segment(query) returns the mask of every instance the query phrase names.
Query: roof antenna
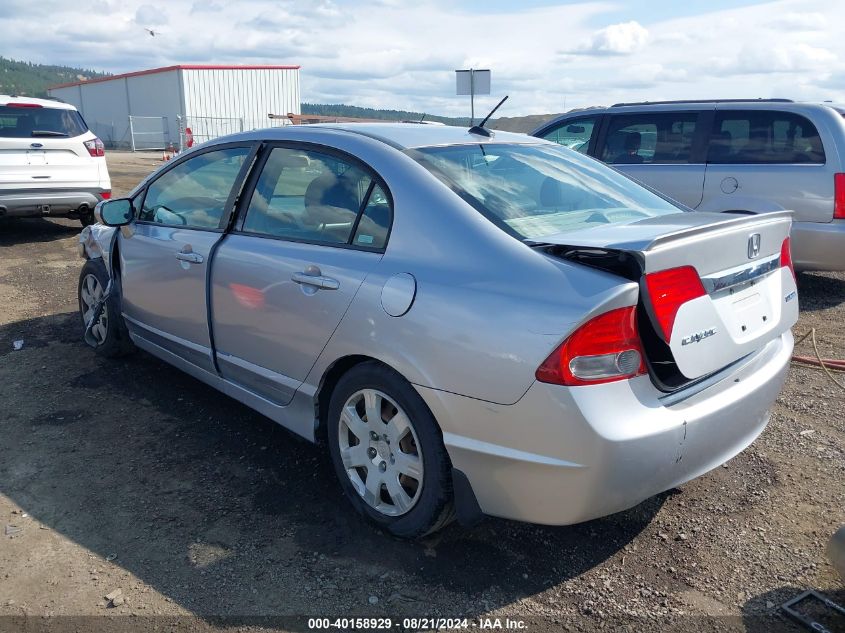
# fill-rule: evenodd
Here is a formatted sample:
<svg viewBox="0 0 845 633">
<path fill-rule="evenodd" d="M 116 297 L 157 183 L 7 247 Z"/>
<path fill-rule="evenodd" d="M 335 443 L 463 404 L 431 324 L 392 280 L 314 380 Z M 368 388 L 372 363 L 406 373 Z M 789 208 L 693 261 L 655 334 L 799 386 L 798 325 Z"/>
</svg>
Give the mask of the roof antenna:
<svg viewBox="0 0 845 633">
<path fill-rule="evenodd" d="M 487 137 L 492 137 L 492 132 L 484 128 L 484 126 L 489 119 L 508 98 L 507 94 L 490 112 L 480 123 L 479 125 L 474 126 L 469 129 L 469 133 L 480 135 Z"/>
<path fill-rule="evenodd" d="M 423 123 L 425 118 L 426 118 L 427 114 L 428 113 L 423 113 L 421 117 L 418 122 L 419 123 Z"/>
</svg>

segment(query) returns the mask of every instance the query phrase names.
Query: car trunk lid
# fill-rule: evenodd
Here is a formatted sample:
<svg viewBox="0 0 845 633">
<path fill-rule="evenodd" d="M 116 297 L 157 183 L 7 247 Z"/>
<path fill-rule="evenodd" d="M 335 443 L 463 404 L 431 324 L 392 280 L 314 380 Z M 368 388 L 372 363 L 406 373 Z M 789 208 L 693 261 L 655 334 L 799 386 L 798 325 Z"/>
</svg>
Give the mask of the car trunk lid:
<svg viewBox="0 0 845 633">
<path fill-rule="evenodd" d="M 544 237 L 544 246 L 550 254 L 621 275 L 640 283 L 639 327 L 652 377 L 662 389 L 672 390 L 708 375 L 757 350 L 788 329 L 798 320 L 798 306 L 794 274 L 781 257 L 791 226 L 791 214 L 787 211 L 758 216 L 742 216 L 701 213 L 680 213 L 650 218 L 626 224 L 618 224 Z"/>
</svg>

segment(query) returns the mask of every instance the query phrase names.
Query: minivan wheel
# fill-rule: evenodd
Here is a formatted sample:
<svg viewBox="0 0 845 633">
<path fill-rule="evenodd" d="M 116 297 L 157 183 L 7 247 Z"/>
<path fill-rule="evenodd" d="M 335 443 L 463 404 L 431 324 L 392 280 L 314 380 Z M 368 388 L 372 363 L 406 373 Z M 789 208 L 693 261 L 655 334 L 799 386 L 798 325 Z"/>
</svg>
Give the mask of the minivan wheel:
<svg viewBox="0 0 845 633">
<path fill-rule="evenodd" d="M 401 538 L 417 538 L 440 529 L 453 520 L 454 515 L 450 464 L 437 423 L 420 396 L 407 381 L 390 369 L 379 364 L 369 362 L 354 367 L 340 379 L 331 396 L 327 429 L 330 455 L 342 488 L 356 510 L 385 530 Z"/>
<path fill-rule="evenodd" d="M 91 333 L 93 338 L 95 353 L 105 357 L 115 357 L 128 353 L 134 349 L 122 318 L 117 292 L 113 292 L 106 301 L 99 319 L 92 329 Z M 102 259 L 87 260 L 80 273 L 78 288 L 78 301 L 83 333 L 88 322 L 93 315 L 96 304 L 103 296 L 107 287 L 109 277 Z"/>
</svg>

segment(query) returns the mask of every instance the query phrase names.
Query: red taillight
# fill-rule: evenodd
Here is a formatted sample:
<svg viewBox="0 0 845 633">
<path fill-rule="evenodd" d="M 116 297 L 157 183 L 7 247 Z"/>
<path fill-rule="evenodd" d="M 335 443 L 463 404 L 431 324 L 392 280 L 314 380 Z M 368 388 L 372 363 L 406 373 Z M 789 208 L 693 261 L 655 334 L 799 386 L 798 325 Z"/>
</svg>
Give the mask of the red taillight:
<svg viewBox="0 0 845 633">
<path fill-rule="evenodd" d="M 572 386 L 599 384 L 626 379 L 646 373 L 642 347 L 636 325 L 636 307 L 626 307 L 613 310 L 595 317 L 576 330 L 537 369 L 535 376 L 541 382 Z"/>
<path fill-rule="evenodd" d="M 43 108 L 40 104 L 27 103 L 15 102 L 5 104 L 6 107 L 19 108 Z"/>
<path fill-rule="evenodd" d="M 667 343 L 671 340 L 671 336 L 675 320 L 680 307 L 687 302 L 706 294 L 696 269 L 690 265 L 647 274 L 645 280 L 653 313 L 660 327 L 664 339 Z"/>
<path fill-rule="evenodd" d="M 834 219 L 845 219 L 845 173 L 836 173 L 834 176 L 834 210 L 833 215 Z"/>
<path fill-rule="evenodd" d="M 791 247 L 790 238 L 788 237 L 783 241 L 780 256 L 780 263 L 781 267 L 788 267 L 791 272 L 794 279 L 796 278 L 795 271 L 791 255 Z"/>
<path fill-rule="evenodd" d="M 103 142 L 99 138 L 95 138 L 84 142 L 84 144 L 89 153 L 90 157 L 102 157 L 105 155 Z"/>
<path fill-rule="evenodd" d="M 101 194 L 100 195 L 103 200 L 107 200 L 111 198 L 111 191 L 103 191 L 99 193 Z"/>
</svg>

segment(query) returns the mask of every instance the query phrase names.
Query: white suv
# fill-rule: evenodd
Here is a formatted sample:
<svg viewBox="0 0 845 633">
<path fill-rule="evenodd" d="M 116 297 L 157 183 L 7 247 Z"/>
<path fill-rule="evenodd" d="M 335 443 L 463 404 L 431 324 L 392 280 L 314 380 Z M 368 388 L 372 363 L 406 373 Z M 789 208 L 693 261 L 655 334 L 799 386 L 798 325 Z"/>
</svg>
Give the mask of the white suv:
<svg viewBox="0 0 845 633">
<path fill-rule="evenodd" d="M 50 100 L 0 95 L 0 217 L 64 216 L 79 219 L 84 226 L 93 223 L 93 209 L 98 202 L 111 196 L 111 186 L 104 154 L 104 144 L 90 130 L 78 111 L 72 105 Z"/>
</svg>

